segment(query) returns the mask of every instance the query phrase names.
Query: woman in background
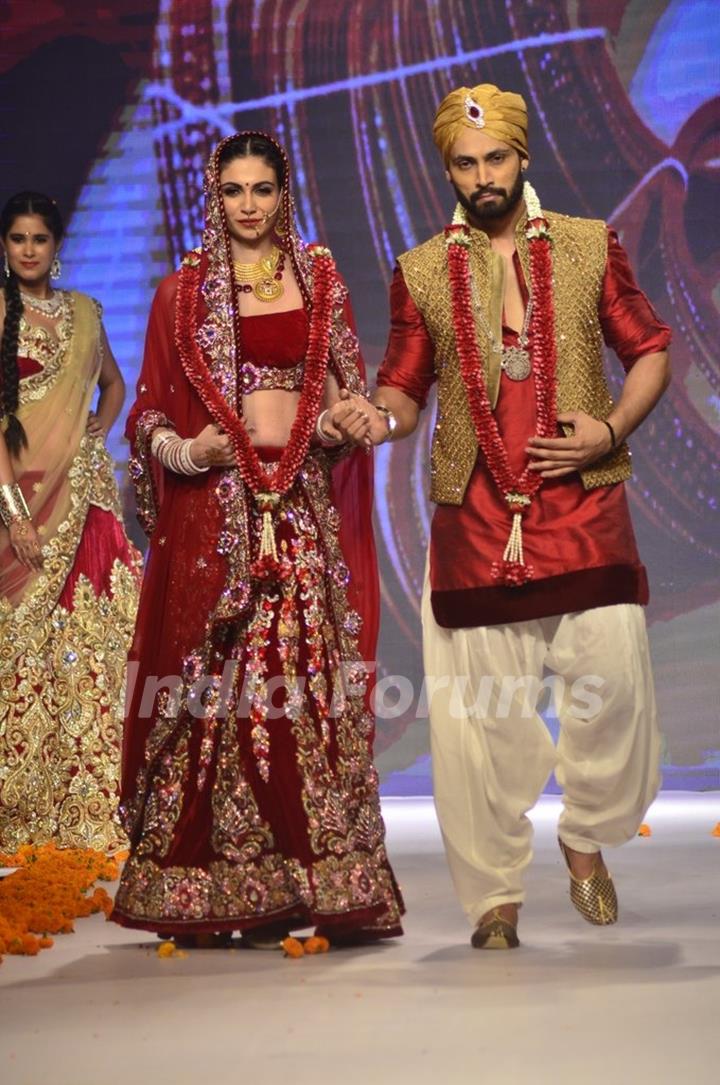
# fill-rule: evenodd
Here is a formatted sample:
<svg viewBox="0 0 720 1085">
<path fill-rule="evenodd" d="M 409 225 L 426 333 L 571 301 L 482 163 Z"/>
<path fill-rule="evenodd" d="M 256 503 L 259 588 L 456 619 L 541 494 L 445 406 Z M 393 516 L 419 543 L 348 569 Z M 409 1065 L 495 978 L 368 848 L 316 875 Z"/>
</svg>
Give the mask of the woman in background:
<svg viewBox="0 0 720 1085">
<path fill-rule="evenodd" d="M 83 294 L 51 287 L 60 270 L 58 251 L 64 227 L 55 203 L 43 194 L 23 192 L 11 198 L 0 213 L 0 237 L 4 250 L 4 284 L 0 296 L 0 413 L 3 419 L 0 440 L 0 825 L 0 850 L 10 854 L 23 845 L 48 843 L 113 852 L 125 845 L 118 819 L 119 747 L 125 661 L 137 606 L 139 557 L 124 533 L 112 461 L 103 442 L 122 406 L 125 387 L 102 328 L 100 304 Z M 100 390 L 96 413 L 90 410 L 97 386 Z"/>
</svg>

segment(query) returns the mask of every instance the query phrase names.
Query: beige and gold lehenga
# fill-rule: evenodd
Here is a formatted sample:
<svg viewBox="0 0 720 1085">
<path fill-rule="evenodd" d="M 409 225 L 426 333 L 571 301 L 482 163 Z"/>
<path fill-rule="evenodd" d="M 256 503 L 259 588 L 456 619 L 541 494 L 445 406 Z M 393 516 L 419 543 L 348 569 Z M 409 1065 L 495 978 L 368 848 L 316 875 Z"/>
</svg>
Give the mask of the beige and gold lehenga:
<svg viewBox="0 0 720 1085">
<path fill-rule="evenodd" d="M 44 564 L 41 571 L 27 569 L 15 558 L 6 529 L 0 527 L 0 849 L 7 853 L 27 844 L 47 843 L 115 852 L 125 844 L 116 813 L 119 782 L 120 733 L 126 655 L 134 624 L 139 586 L 140 556 L 125 535 L 112 461 L 101 439 L 89 437 L 85 429 L 107 343 L 98 306 L 91 298 L 73 291 L 62 291 L 59 312 L 51 316 L 26 304 L 19 331 L 20 406 L 17 412 L 29 442 L 14 463 L 15 473 L 42 541 Z"/>
</svg>

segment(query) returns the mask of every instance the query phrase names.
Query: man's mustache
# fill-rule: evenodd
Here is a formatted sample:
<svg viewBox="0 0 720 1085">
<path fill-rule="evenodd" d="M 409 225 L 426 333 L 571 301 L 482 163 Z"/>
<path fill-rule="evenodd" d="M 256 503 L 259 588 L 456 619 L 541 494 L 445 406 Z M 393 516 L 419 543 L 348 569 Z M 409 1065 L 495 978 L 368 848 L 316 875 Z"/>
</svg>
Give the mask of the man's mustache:
<svg viewBox="0 0 720 1085">
<path fill-rule="evenodd" d="M 472 203 L 478 202 L 481 197 L 492 194 L 504 197 L 508 197 L 506 190 L 493 187 L 485 187 L 487 188 L 478 189 L 470 195 L 470 199 Z"/>
</svg>

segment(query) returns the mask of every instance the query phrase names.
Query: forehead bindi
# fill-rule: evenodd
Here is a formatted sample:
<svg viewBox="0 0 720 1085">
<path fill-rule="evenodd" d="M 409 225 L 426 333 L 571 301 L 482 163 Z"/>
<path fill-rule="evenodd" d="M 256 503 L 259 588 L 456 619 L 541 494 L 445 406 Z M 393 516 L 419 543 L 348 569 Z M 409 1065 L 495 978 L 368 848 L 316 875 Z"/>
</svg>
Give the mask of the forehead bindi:
<svg viewBox="0 0 720 1085">
<path fill-rule="evenodd" d="M 239 185 L 244 188 L 251 188 L 260 184 L 268 184 L 277 185 L 274 169 L 261 158 L 253 156 L 234 159 L 224 167 L 220 175 L 220 185 L 229 184 Z"/>
<path fill-rule="evenodd" d="M 9 235 L 13 235 L 20 234 L 24 236 L 37 237 L 48 237 L 51 233 L 42 219 L 36 215 L 23 215 L 17 217 L 13 222 L 8 232 Z"/>
</svg>

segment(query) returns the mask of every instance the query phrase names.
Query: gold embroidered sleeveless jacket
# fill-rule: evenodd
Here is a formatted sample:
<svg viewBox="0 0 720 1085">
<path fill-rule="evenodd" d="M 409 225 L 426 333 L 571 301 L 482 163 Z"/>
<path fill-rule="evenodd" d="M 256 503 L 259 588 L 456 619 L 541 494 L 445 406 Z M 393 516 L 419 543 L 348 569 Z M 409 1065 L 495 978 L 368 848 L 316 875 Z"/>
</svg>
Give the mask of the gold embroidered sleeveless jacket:
<svg viewBox="0 0 720 1085">
<path fill-rule="evenodd" d="M 557 400 L 559 412 L 581 410 L 598 419 L 605 419 L 614 407 L 603 368 L 603 342 L 598 312 L 607 254 L 607 232 L 604 222 L 545 212 L 553 238 L 552 254 L 557 352 Z M 438 409 L 431 456 L 431 500 L 440 504 L 461 505 L 477 458 L 478 446 L 461 372 L 451 317 L 450 289 L 444 234 L 439 234 L 398 258 L 410 295 L 421 312 L 435 348 L 435 366 L 438 383 Z M 484 231 L 471 229 L 470 264 L 480 307 L 489 314 L 491 261 L 497 258 Z M 580 475 L 586 489 L 622 481 L 631 476 L 630 453 L 625 442 Z M 495 408 L 500 386 L 500 354 L 494 353 L 488 335 L 476 320 L 476 329 L 491 405 Z M 524 215 L 516 227 L 516 245 L 526 282 L 530 283 L 529 254 Z"/>
</svg>

